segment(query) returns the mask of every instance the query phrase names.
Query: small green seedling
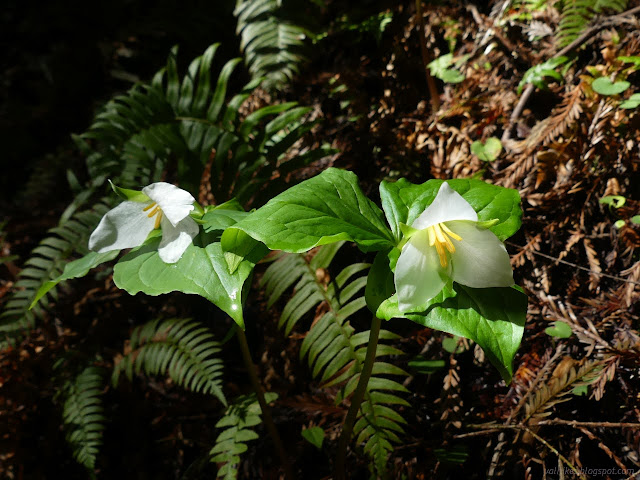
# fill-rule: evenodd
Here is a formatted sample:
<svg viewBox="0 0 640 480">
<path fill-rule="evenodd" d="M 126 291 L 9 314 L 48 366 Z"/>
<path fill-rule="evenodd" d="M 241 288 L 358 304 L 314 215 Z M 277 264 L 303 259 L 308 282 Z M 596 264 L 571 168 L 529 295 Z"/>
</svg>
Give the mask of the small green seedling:
<svg viewBox="0 0 640 480">
<path fill-rule="evenodd" d="M 626 204 L 626 200 L 623 196 L 615 195 L 608 195 L 603 197 L 599 201 L 599 203 L 616 209 L 620 208 Z"/>
<path fill-rule="evenodd" d="M 502 150 L 502 145 L 500 139 L 493 137 L 489 137 L 484 144 L 480 141 L 474 141 L 471 146 L 471 152 L 475 155 L 481 160 L 486 162 L 490 162 L 496 160 Z"/>
<path fill-rule="evenodd" d="M 545 333 L 550 336 L 558 338 L 569 338 L 572 334 L 572 330 L 570 326 L 566 323 L 561 321 L 555 321 L 553 327 L 549 327 L 545 329 Z"/>
<path fill-rule="evenodd" d="M 620 107 L 626 109 L 634 109 L 640 106 L 640 93 L 636 93 L 632 95 L 627 99 L 620 103 Z"/>
<path fill-rule="evenodd" d="M 594 80 L 591 86 L 594 91 L 602 95 L 606 96 L 610 96 L 617 95 L 625 91 L 630 87 L 630 83 L 623 80 L 614 82 L 607 77 L 601 77 Z"/>
</svg>

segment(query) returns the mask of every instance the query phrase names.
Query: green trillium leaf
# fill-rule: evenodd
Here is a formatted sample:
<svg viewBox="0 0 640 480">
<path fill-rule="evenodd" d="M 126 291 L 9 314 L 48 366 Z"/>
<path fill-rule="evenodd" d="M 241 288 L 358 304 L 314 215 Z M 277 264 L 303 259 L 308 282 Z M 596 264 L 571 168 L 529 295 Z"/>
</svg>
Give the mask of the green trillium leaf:
<svg viewBox="0 0 640 480">
<path fill-rule="evenodd" d="M 512 362 L 523 335 L 527 306 L 527 296 L 517 287 L 475 289 L 454 283 L 455 296 L 433 305 L 423 313 L 398 315 L 422 325 L 472 340 L 482 347 L 487 357 L 499 371 L 505 381 L 509 383 L 512 377 Z"/>
<path fill-rule="evenodd" d="M 517 231 L 521 224 L 522 211 L 520 205 L 520 197 L 517 190 L 492 185 L 479 180 L 467 179 L 447 180 L 450 187 L 461 195 L 478 214 L 478 222 L 498 221 L 487 227 L 503 242 Z M 380 193 L 383 208 L 394 235 L 398 243 L 402 238 L 401 224 L 411 225 L 418 217 L 434 200 L 443 180 L 430 180 L 422 184 L 413 184 L 404 179 L 393 182 L 383 181 L 380 185 Z"/>
<path fill-rule="evenodd" d="M 613 82 L 607 77 L 599 77 L 592 82 L 592 89 L 601 95 L 610 96 L 619 94 L 623 92 L 629 88 L 631 84 L 627 81 L 621 81 Z"/>
<path fill-rule="evenodd" d="M 224 237 L 231 238 L 229 230 L 240 230 L 266 245 L 269 249 L 300 253 L 307 251 L 316 246 L 332 243 L 344 240 L 354 242 L 364 251 L 387 249 L 393 246 L 393 237 L 385 224 L 382 212 L 373 202 L 366 197 L 359 187 L 356 175 L 351 172 L 333 168 L 329 168 L 320 174 L 293 187 L 273 198 L 265 205 L 252 213 L 225 232 Z M 232 248 L 233 241 L 223 241 L 224 250 Z"/>
<path fill-rule="evenodd" d="M 91 269 L 96 267 L 103 263 L 110 261 L 116 258 L 121 251 L 115 250 L 103 253 L 91 252 L 81 258 L 66 264 L 62 274 L 55 279 L 47 282 L 42 285 L 37 292 L 29 308 L 31 308 L 47 293 L 60 282 L 70 279 L 84 277 Z"/>
<path fill-rule="evenodd" d="M 234 273 L 230 275 L 220 243 L 212 243 L 203 248 L 191 244 L 177 263 L 169 264 L 162 261 L 157 253 L 159 238 L 154 238 L 121 258 L 114 268 L 114 281 L 117 286 L 133 295 L 139 292 L 154 296 L 175 291 L 202 296 L 216 305 L 231 317 L 240 327 L 244 328 L 242 308 L 243 285 L 252 272 L 254 265 L 247 261 L 242 261 Z"/>
</svg>

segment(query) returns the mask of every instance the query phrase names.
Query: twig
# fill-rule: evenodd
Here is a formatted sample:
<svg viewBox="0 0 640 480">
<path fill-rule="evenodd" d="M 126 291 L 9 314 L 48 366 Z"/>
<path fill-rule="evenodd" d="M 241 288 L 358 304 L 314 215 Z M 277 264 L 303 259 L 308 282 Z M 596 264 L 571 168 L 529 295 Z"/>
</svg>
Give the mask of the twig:
<svg viewBox="0 0 640 480">
<path fill-rule="evenodd" d="M 531 253 L 570 266 L 588 272 L 592 274 L 601 276 L 615 280 L 636 285 L 640 285 L 640 282 L 638 282 L 617 276 L 595 271 L 590 269 L 571 262 L 566 261 L 556 257 L 539 252 L 535 250 L 531 250 Z M 503 243 L 524 250 L 525 247 L 507 241 Z"/>
<path fill-rule="evenodd" d="M 577 427 L 591 427 L 614 428 L 640 428 L 640 423 L 626 422 L 584 422 L 572 420 L 554 419 L 548 420 L 542 420 L 537 422 L 537 425 L 565 425 Z"/>
<path fill-rule="evenodd" d="M 430 62 L 428 51 L 426 46 L 425 29 L 421 0 L 415 0 L 416 11 L 416 15 L 418 18 L 418 23 L 419 41 L 421 49 L 422 58 L 426 79 L 430 94 L 432 110 L 433 113 L 437 112 L 440 108 L 440 102 L 439 93 L 434 79 L 429 70 L 428 66 Z"/>
<path fill-rule="evenodd" d="M 588 39 L 600 31 L 608 27 L 622 23 L 627 23 L 631 21 L 628 17 L 633 16 L 640 11 L 640 5 L 620 14 L 612 16 L 597 23 L 585 31 L 573 41 L 562 49 L 549 58 L 553 59 L 567 54 L 576 48 L 586 43 Z M 528 100 L 535 88 L 534 84 L 529 84 L 521 96 L 518 103 L 514 109 L 510 118 L 508 126 L 504 131 L 501 139 L 503 143 L 507 142 L 510 138 L 511 132 L 515 123 L 520 116 Z"/>
</svg>

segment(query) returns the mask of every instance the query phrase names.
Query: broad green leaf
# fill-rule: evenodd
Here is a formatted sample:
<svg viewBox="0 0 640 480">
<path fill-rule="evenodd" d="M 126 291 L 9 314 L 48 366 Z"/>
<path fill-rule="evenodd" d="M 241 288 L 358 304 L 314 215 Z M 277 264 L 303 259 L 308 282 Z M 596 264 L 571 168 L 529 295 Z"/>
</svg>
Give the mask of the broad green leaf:
<svg viewBox="0 0 640 480">
<path fill-rule="evenodd" d="M 272 250 L 281 250 L 298 253 L 306 252 L 313 247 L 345 240 L 354 242 L 364 251 L 387 249 L 393 246 L 393 237 L 385 224 L 381 210 L 363 194 L 358 184 L 356 174 L 343 170 L 330 168 L 319 175 L 292 187 L 274 198 L 233 227 L 226 230 L 223 236 L 223 246 L 226 251 L 230 250 L 233 243 L 230 239 L 233 230 L 240 230 L 264 244 Z"/>
<path fill-rule="evenodd" d="M 487 357 L 499 371 L 505 382 L 509 383 L 512 376 L 512 364 L 514 356 L 520 344 L 524 329 L 527 307 L 527 296 L 517 287 L 476 289 L 454 284 L 456 296 L 435 305 L 422 314 L 407 314 L 402 316 L 417 323 L 437 330 L 464 337 L 474 341 L 482 347 Z"/>
<path fill-rule="evenodd" d="M 631 84 L 628 82 L 623 80 L 623 81 L 612 82 L 608 77 L 601 77 L 594 80 L 591 85 L 593 90 L 602 95 L 609 96 L 620 94 L 629 88 Z"/>
<path fill-rule="evenodd" d="M 566 323 L 561 321 L 555 321 L 553 327 L 548 327 L 545 329 L 545 333 L 550 336 L 558 338 L 569 338 L 572 334 L 572 330 L 570 326 Z"/>
<path fill-rule="evenodd" d="M 459 193 L 476 211 L 480 222 L 497 219 L 499 221 L 488 228 L 502 241 L 508 238 L 518 230 L 521 224 L 522 211 L 520 205 L 520 197 L 517 190 L 492 185 L 479 180 L 467 179 L 447 180 L 450 187 Z M 394 235 L 398 242 L 402 239 L 401 224 L 411 225 L 415 220 L 433 201 L 441 185 L 443 180 L 431 180 L 419 185 L 413 184 L 404 179 L 393 182 L 383 181 L 380 185 L 380 192 L 382 205 Z"/>
<path fill-rule="evenodd" d="M 160 239 L 156 238 L 126 255 L 114 266 L 114 281 L 117 286 L 133 295 L 139 292 L 154 296 L 175 291 L 202 296 L 213 303 L 229 315 L 240 326 L 244 328 L 242 309 L 242 292 L 244 283 L 251 273 L 254 266 L 249 262 L 242 262 L 234 274 L 230 275 L 220 243 L 212 243 L 203 248 L 191 244 L 177 263 L 171 264 L 164 263 L 159 256 L 157 250 Z"/>
<path fill-rule="evenodd" d="M 389 264 L 388 252 L 378 252 L 369 271 L 365 291 L 365 297 L 367 306 L 371 312 L 375 313 L 381 304 L 395 293 L 394 277 Z"/>
<path fill-rule="evenodd" d="M 495 160 L 498 156 L 502 150 L 502 145 L 499 139 L 494 137 L 490 137 L 484 144 L 480 141 L 474 141 L 471 146 L 471 152 L 475 155 L 481 160 L 486 162 L 490 162 Z"/>
<path fill-rule="evenodd" d="M 103 253 L 91 252 L 81 258 L 66 264 L 62 274 L 55 279 L 47 282 L 42 285 L 37 292 L 29 308 L 31 309 L 43 296 L 59 283 L 63 281 L 84 276 L 92 269 L 103 263 L 113 260 L 121 252 L 118 250 Z"/>
<path fill-rule="evenodd" d="M 208 233 L 214 231 L 224 231 L 224 230 L 240 221 L 250 214 L 247 212 L 221 208 L 219 209 L 214 209 L 207 212 L 203 217 L 200 223 L 203 225 L 204 231 Z"/>
<path fill-rule="evenodd" d="M 301 433 L 302 437 L 317 448 L 321 450 L 325 434 L 324 430 L 321 427 L 315 426 L 309 428 L 303 429 Z"/>
</svg>

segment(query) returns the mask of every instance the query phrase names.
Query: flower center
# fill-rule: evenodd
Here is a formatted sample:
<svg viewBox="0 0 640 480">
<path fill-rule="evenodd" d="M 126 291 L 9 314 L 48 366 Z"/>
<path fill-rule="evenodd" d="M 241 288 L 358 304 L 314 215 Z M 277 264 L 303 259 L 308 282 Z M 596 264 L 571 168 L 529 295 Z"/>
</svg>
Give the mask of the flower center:
<svg viewBox="0 0 640 480">
<path fill-rule="evenodd" d="M 163 213 L 159 206 L 154 202 L 144 208 L 143 211 L 147 211 L 151 210 L 148 215 L 149 219 L 156 215 L 156 217 L 154 225 L 154 229 L 157 229 L 160 225 Z"/>
<path fill-rule="evenodd" d="M 439 257 L 440 263 L 443 268 L 448 264 L 446 252 L 453 253 L 455 252 L 455 247 L 451 239 L 452 238 L 458 241 L 463 240 L 460 236 L 451 231 L 444 223 L 438 223 L 427 228 L 427 232 L 429 237 L 429 246 L 435 246 Z"/>
</svg>

